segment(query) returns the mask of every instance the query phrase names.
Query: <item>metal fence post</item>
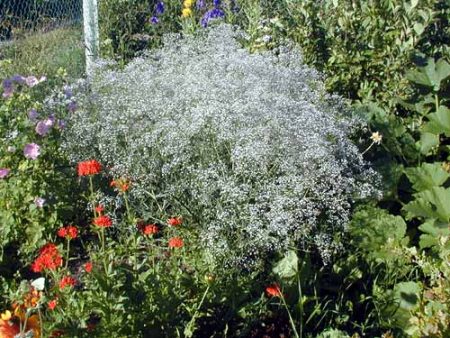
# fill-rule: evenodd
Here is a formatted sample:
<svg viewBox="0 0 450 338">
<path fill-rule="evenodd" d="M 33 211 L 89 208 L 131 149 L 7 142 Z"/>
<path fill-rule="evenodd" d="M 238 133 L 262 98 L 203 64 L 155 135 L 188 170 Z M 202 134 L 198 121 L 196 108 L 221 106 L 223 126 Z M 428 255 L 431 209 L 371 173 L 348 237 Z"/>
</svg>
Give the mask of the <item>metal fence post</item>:
<svg viewBox="0 0 450 338">
<path fill-rule="evenodd" d="M 99 50 L 99 37 L 98 14 L 98 9 L 97 0 L 83 0 L 83 10 L 84 32 L 85 47 L 86 63 L 86 74 L 89 78 L 92 74 L 93 65 L 98 56 Z"/>
</svg>

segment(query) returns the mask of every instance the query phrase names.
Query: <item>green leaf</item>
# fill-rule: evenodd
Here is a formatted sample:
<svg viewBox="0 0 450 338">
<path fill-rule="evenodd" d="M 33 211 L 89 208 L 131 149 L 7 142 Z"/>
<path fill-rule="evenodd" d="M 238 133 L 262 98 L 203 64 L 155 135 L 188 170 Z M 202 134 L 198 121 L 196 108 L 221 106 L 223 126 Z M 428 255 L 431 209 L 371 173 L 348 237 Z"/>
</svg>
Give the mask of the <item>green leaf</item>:
<svg viewBox="0 0 450 338">
<path fill-rule="evenodd" d="M 450 66 L 445 60 L 441 59 L 436 63 L 433 58 L 428 58 L 426 66 L 420 67 L 416 70 L 409 71 L 406 75 L 407 79 L 417 84 L 432 88 L 435 92 L 440 90 L 441 82 L 449 76 L 450 76 Z"/>
<path fill-rule="evenodd" d="M 420 237 L 420 243 L 419 241 L 420 248 L 427 248 L 439 245 L 439 240 L 441 236 L 450 236 L 450 230 L 447 223 L 443 223 L 437 222 L 434 218 L 422 224 L 419 228 L 423 233 Z"/>
<path fill-rule="evenodd" d="M 277 263 L 273 269 L 273 272 L 279 276 L 281 278 L 288 279 L 292 278 L 296 276 L 298 272 L 298 257 L 295 251 L 291 250 L 285 254 L 285 255 L 283 259 L 282 259 Z"/>
<path fill-rule="evenodd" d="M 365 207 L 354 214 L 349 230 L 350 230 L 352 244 L 356 246 L 360 251 L 366 255 L 369 260 L 382 261 L 391 261 L 399 258 L 393 253 L 398 251 L 398 248 L 404 247 L 408 241 L 406 234 L 407 225 L 402 217 L 391 215 L 385 210 L 372 207 Z"/>
<path fill-rule="evenodd" d="M 429 153 L 433 148 L 439 145 L 439 135 L 432 133 L 426 132 L 422 132 L 419 144 L 421 153 L 425 155 Z"/>
<path fill-rule="evenodd" d="M 420 284 L 415 282 L 405 282 L 399 283 L 394 286 L 394 297 L 398 304 L 400 309 L 411 310 L 415 309 L 419 304 L 420 295 L 422 288 Z"/>
<path fill-rule="evenodd" d="M 406 218 L 409 219 L 420 217 L 440 220 L 441 222 L 448 223 L 450 218 L 450 190 L 442 187 L 433 187 L 432 189 L 414 194 L 415 200 L 409 203 L 402 208 L 407 212 Z"/>
<path fill-rule="evenodd" d="M 425 125 L 423 130 L 428 131 L 426 132 L 431 132 L 437 135 L 444 134 L 448 137 L 450 137 L 450 109 L 444 106 L 440 106 L 438 110 L 434 113 L 428 115 L 429 122 Z"/>
<path fill-rule="evenodd" d="M 413 185 L 413 188 L 417 191 L 421 191 L 430 189 L 436 186 L 442 185 L 450 176 L 442 167 L 440 163 L 425 163 L 420 167 L 409 168 L 405 169 L 405 173 Z"/>
</svg>

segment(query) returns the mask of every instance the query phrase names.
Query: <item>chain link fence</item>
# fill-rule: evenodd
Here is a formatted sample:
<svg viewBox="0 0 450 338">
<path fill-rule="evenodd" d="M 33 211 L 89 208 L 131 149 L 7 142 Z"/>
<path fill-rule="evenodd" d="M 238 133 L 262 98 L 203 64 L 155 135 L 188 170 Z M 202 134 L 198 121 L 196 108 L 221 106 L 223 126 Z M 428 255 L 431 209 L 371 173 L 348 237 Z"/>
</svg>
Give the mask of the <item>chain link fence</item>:
<svg viewBox="0 0 450 338">
<path fill-rule="evenodd" d="M 0 41 L 15 39 L 27 36 L 32 33 L 41 32 L 47 32 L 57 28 L 69 26 L 75 24 L 80 23 L 82 19 L 82 0 L 2 0 L 0 3 Z"/>
<path fill-rule="evenodd" d="M 8 70 L 4 67 L 2 74 L 20 73 L 27 74 L 32 73 L 47 74 L 53 74 L 63 69 L 67 70 L 68 76 L 77 77 L 83 76 L 85 65 L 83 34 L 83 0 L 0 0 L 0 62 L 5 59 L 8 63 Z"/>
</svg>

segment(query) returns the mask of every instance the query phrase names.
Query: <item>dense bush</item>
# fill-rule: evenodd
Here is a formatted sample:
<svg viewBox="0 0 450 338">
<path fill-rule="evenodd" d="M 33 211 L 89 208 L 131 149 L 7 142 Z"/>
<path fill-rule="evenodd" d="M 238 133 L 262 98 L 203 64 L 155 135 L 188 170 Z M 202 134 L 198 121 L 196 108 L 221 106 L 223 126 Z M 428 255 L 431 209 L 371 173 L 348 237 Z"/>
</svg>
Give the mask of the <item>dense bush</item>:
<svg viewBox="0 0 450 338">
<path fill-rule="evenodd" d="M 300 63 L 300 55 L 286 47 L 271 53 L 252 55 L 240 47 L 231 28 L 223 27 L 200 37 L 168 40 L 164 48 L 132 62 L 124 70 L 101 73 L 93 83 L 93 95 L 84 112 L 73 116 L 66 143 L 67 153 L 75 160 L 95 157 L 107 165 L 116 175 L 129 177 L 135 186 L 135 198 L 144 201 L 153 195 L 159 203 L 162 197 L 171 204 L 165 208 L 189 212 L 197 223 L 201 241 L 215 260 L 251 266 L 269 252 L 285 250 L 290 244 L 299 243 L 305 250 L 316 246 L 326 263 L 337 248 L 332 237 L 344 230 L 349 218 L 352 203 L 373 193 L 371 182 L 373 174 L 365 165 L 357 148 L 347 139 L 356 122 L 346 117 L 347 112 L 338 98 L 324 94 L 318 74 Z"/>
</svg>

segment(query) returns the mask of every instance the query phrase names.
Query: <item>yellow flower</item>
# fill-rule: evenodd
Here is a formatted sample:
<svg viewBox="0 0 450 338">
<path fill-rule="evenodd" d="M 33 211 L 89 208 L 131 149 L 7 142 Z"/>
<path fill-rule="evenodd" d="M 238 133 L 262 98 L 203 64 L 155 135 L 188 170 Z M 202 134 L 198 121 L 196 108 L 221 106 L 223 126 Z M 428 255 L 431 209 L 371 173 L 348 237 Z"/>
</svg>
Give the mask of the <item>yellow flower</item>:
<svg viewBox="0 0 450 338">
<path fill-rule="evenodd" d="M 193 4 L 193 0 L 185 0 L 183 4 L 185 8 L 191 8 Z"/>
<path fill-rule="evenodd" d="M 12 315 L 10 311 L 8 310 L 5 311 L 5 312 L 1 314 L 1 319 L 4 321 L 9 321 L 11 319 Z"/>
<path fill-rule="evenodd" d="M 191 9 L 189 8 L 184 8 L 182 11 L 182 17 L 184 18 L 189 17 L 192 13 Z"/>
</svg>

